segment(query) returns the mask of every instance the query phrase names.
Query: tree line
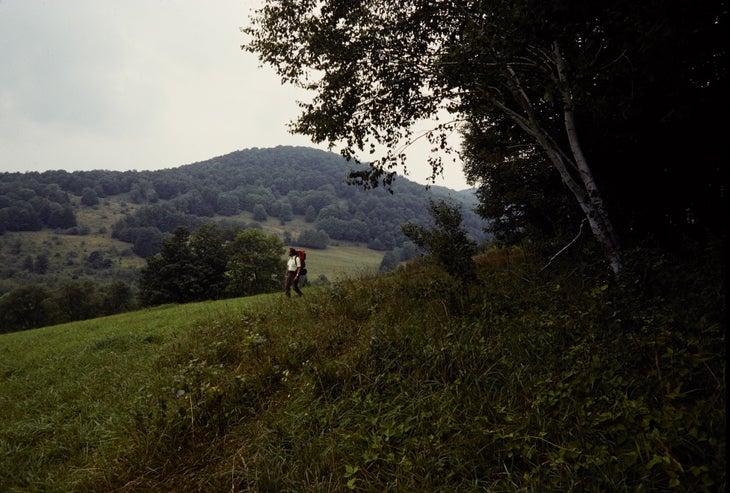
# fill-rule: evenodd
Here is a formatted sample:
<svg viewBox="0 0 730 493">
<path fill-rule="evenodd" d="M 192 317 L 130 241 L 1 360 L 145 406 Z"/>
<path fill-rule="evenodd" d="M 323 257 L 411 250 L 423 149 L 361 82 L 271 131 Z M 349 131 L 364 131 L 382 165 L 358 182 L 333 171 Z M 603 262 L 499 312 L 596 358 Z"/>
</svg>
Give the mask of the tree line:
<svg viewBox="0 0 730 493">
<path fill-rule="evenodd" d="M 283 259 L 285 252 L 284 241 L 275 234 L 267 234 L 257 229 L 222 229 L 214 224 L 205 224 L 192 232 L 186 227 L 178 227 L 172 236 L 164 241 L 160 253 L 147 259 L 147 265 L 141 270 L 139 298 L 141 305 L 148 306 L 169 303 L 178 303 L 245 296 L 277 291 L 281 288 L 285 263 Z"/>
<path fill-rule="evenodd" d="M 134 309 L 139 306 L 132 287 L 127 283 L 120 281 L 104 284 L 97 283 L 90 280 L 73 280 L 62 283 L 58 288 L 51 288 L 41 284 L 33 284 L 16 288 L 0 297 L 0 333 L 4 333 L 17 331 L 116 314 Z"/>
<path fill-rule="evenodd" d="M 110 315 L 144 307 L 168 303 L 178 303 L 245 296 L 281 290 L 285 262 L 283 258 L 285 251 L 283 240 L 276 235 L 265 233 L 258 229 L 222 228 L 210 222 L 192 231 L 182 225 L 169 237 L 164 239 L 159 253 L 148 258 L 137 283 L 131 284 L 121 281 L 105 284 L 87 280 L 75 280 L 63 283 L 57 288 L 36 284 L 16 288 L 0 297 L 0 333 L 16 331 Z"/>
<path fill-rule="evenodd" d="M 291 3 L 269 0 L 253 14 L 243 47 L 275 70 L 283 81 L 310 90 L 312 97 L 292 124 L 293 131 L 341 148 L 341 153 L 351 159 L 370 152 L 374 143 L 385 149 L 365 170 L 353 170 L 350 179 L 366 188 L 388 183 L 406 163 L 401 148 L 418 139 L 428 138 L 434 148 L 461 153 L 469 182 L 478 186 L 479 214 L 489 222 L 490 231 L 501 244 L 526 244 L 546 255 L 573 244 L 573 250 L 597 251 L 613 273 L 620 272 L 622 252 L 644 244 L 679 252 L 691 243 L 701 246 L 725 237 L 724 127 L 715 122 L 718 109 L 727 107 L 727 5 L 721 0 L 701 2 L 660 0 L 638 4 L 620 1 L 586 2 L 578 0 L 538 1 L 408 0 L 397 5 L 380 0 L 347 4 L 337 1 Z M 448 164 L 442 152 L 429 160 L 435 175 Z M 450 149 L 447 137 L 458 130 L 462 137 L 460 149 Z M 426 133 L 413 133 L 419 122 L 430 119 L 436 122 Z"/>
</svg>

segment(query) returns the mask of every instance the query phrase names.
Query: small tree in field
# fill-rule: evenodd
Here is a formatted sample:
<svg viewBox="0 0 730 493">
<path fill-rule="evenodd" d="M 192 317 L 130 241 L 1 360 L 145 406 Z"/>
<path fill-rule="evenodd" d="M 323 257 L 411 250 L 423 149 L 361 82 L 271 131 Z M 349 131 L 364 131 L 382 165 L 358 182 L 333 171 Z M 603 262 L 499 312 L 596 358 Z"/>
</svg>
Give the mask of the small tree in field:
<svg viewBox="0 0 730 493">
<path fill-rule="evenodd" d="M 468 237 L 462 226 L 462 215 L 458 206 L 452 205 L 442 200 L 438 202 L 430 201 L 430 213 L 435 223 L 432 229 L 410 223 L 402 226 L 402 231 L 413 243 L 429 252 L 434 258 L 449 274 L 458 279 L 468 281 L 474 280 L 476 276 L 475 265 L 472 257 L 476 252 L 476 243 Z"/>
</svg>

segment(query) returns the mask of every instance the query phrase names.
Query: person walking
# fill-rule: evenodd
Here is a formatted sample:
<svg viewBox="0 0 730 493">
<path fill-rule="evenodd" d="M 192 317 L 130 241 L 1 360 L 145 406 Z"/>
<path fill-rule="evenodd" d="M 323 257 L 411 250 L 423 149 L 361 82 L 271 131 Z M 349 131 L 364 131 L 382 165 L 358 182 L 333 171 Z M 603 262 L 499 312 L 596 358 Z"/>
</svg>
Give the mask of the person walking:
<svg viewBox="0 0 730 493">
<path fill-rule="evenodd" d="M 294 248 L 289 248 L 289 251 L 287 263 L 287 269 L 285 275 L 285 292 L 287 297 L 291 297 L 291 289 L 293 288 L 299 297 L 303 295 L 303 294 L 298 285 L 302 267 L 300 258 Z"/>
</svg>

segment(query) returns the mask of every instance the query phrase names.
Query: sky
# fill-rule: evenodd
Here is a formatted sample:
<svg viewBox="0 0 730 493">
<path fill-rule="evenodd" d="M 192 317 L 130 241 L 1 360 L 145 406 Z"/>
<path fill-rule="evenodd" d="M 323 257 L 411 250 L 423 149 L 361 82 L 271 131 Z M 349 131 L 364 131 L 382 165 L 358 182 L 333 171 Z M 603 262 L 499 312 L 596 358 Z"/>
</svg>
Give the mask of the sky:
<svg viewBox="0 0 730 493">
<path fill-rule="evenodd" d="M 244 149 L 293 145 L 327 149 L 325 144 L 315 145 L 306 136 L 290 134 L 287 124 L 299 115 L 298 101 L 311 100 L 311 95 L 290 85 L 282 85 L 271 68 L 261 66 L 256 56 L 240 49 L 246 38 L 240 31 L 255 8 L 261 7 L 262 0 L 0 0 L 0 171 L 91 170 L 152 170 L 177 167 Z M 408 151 L 408 179 L 425 184 L 432 171 L 426 163 L 427 144 L 412 146 Z M 452 164 L 434 184 L 460 190 L 467 188 L 460 163 Z"/>
</svg>

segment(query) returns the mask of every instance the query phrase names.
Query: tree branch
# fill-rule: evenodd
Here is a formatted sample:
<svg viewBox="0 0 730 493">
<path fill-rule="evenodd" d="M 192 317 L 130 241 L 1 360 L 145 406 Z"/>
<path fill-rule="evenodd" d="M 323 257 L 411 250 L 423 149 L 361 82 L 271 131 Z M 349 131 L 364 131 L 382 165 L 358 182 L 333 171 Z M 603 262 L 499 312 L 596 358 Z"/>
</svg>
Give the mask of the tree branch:
<svg viewBox="0 0 730 493">
<path fill-rule="evenodd" d="M 553 261 L 579 239 L 582 234 L 583 227 L 588 219 L 583 219 L 580 225 L 578 233 L 572 240 L 554 255 L 549 260 L 547 264 L 541 268 L 539 272 L 541 272 L 548 268 Z"/>
</svg>

